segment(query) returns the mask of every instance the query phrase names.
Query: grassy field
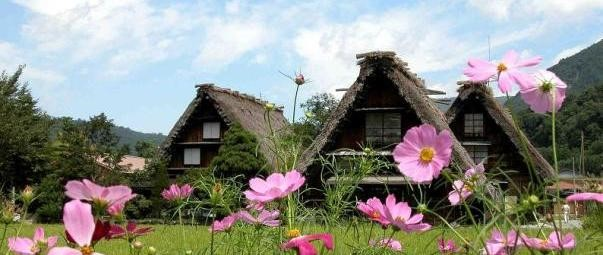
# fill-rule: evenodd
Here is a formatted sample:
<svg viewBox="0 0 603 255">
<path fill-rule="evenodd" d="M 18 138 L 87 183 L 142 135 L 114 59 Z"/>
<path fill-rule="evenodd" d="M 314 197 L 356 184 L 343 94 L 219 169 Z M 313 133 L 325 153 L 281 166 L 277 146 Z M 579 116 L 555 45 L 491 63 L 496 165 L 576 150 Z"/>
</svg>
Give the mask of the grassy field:
<svg viewBox="0 0 603 255">
<path fill-rule="evenodd" d="M 192 250 L 194 254 L 209 254 L 208 249 L 211 237 L 206 226 L 180 226 L 154 225 L 155 232 L 139 239 L 146 246 L 140 254 L 146 254 L 146 247 L 152 246 L 158 249 L 157 254 L 185 254 L 185 250 Z M 435 228 L 427 232 L 415 234 L 407 234 L 399 231 L 394 237 L 402 242 L 404 249 L 404 254 L 437 254 L 436 240 L 444 233 L 447 238 L 452 236 L 449 230 Z M 368 237 L 363 233 L 368 233 L 371 226 L 367 224 L 358 229 L 343 227 L 334 228 L 330 232 L 334 234 L 336 249 L 332 254 L 351 254 L 353 247 L 365 246 Z M 235 253 L 230 250 L 232 245 L 262 245 L 265 249 L 267 254 L 281 254 L 276 244 L 266 243 L 259 243 L 259 240 L 254 240 L 253 235 L 241 234 L 237 235 L 237 233 L 230 235 L 222 233 L 215 236 L 215 243 L 233 243 L 229 246 L 223 246 L 215 253 L 220 254 L 230 254 Z M 576 229 L 575 233 L 578 240 L 578 247 L 569 254 L 603 254 L 603 241 L 602 233 L 595 234 Z M 108 255 L 128 255 L 128 244 L 122 240 L 103 241 L 96 246 L 96 251 Z M 48 232 L 54 235 L 62 235 L 63 229 L 61 225 L 42 225 Z M 25 225 L 22 230 L 23 236 L 31 236 L 36 225 Z M 302 233 L 326 232 L 315 226 L 303 228 Z M 380 228 L 374 227 L 373 237 L 389 236 L 390 232 L 383 233 Z M 467 237 L 475 233 L 473 229 L 461 228 L 457 230 Z M 8 236 L 14 235 L 18 226 L 12 226 L 8 231 Z M 6 254 L 6 244 L 4 244 L 0 254 Z M 278 230 L 274 230 L 274 235 L 278 237 Z M 527 250 L 520 254 L 530 254 Z M 60 244 L 64 244 L 64 240 L 60 240 Z M 232 242 L 234 238 L 239 241 Z M 378 252 L 372 254 L 382 254 Z"/>
</svg>

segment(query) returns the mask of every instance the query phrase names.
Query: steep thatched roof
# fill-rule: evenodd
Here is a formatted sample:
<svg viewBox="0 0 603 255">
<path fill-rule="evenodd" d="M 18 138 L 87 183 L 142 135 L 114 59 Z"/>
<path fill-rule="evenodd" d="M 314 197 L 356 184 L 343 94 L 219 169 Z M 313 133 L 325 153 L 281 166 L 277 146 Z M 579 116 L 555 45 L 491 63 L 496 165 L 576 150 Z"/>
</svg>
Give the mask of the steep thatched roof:
<svg viewBox="0 0 603 255">
<path fill-rule="evenodd" d="M 216 86 L 213 84 L 202 84 L 197 86 L 197 95 L 188 106 L 174 126 L 161 147 L 167 153 L 179 135 L 181 130 L 185 127 L 192 115 L 203 100 L 209 100 L 227 125 L 238 123 L 245 129 L 254 134 L 261 140 L 269 135 L 270 129 L 265 117 L 265 106 L 268 102 L 240 92 Z M 280 130 L 288 125 L 281 108 L 276 108 L 270 112 L 272 129 L 276 130 Z M 274 155 L 265 144 L 265 142 L 260 141 L 260 151 L 274 167 Z"/>
<path fill-rule="evenodd" d="M 514 123 L 510 113 L 494 98 L 492 91 L 485 83 L 477 83 L 465 81 L 456 83 L 460 86 L 458 90 L 459 94 L 446 113 L 446 117 L 449 124 L 459 115 L 463 108 L 463 102 L 472 95 L 478 95 L 481 103 L 495 122 L 505 133 L 516 147 L 517 151 L 521 152 L 524 145 L 527 148 L 528 154 L 535 167 L 547 176 L 553 175 L 554 171 L 550 164 L 546 161 L 538 151 L 531 143 L 520 129 Z M 523 152 L 522 156 L 527 156 Z M 530 160 L 526 158 L 525 160 Z"/>
<path fill-rule="evenodd" d="M 297 168 L 301 171 L 305 171 L 313 162 L 318 154 L 326 153 L 325 146 L 334 139 L 336 134 L 342 132 L 340 123 L 351 115 L 359 94 L 365 89 L 367 78 L 373 75 L 381 75 L 390 80 L 398 89 L 399 95 L 405 99 L 423 123 L 432 124 L 438 131 L 445 130 L 450 130 L 445 118 L 427 95 L 429 93 L 425 86 L 423 81 L 410 71 L 406 63 L 397 58 L 394 52 L 371 52 L 356 55 L 360 68 L 359 75 L 354 84 L 348 89 L 342 98 L 337 108 L 333 111 L 321 132 L 310 146 L 303 154 Z M 470 156 L 458 141 L 457 139 L 453 137 L 453 154 L 455 163 L 464 168 L 474 165 Z"/>
</svg>

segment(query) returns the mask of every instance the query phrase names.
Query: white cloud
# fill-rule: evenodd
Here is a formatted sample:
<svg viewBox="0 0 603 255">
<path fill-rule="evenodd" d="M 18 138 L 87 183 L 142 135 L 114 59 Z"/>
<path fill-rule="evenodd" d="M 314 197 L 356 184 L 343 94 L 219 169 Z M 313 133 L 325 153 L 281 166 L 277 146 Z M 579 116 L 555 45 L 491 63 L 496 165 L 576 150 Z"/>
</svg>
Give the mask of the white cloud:
<svg viewBox="0 0 603 255">
<path fill-rule="evenodd" d="M 430 12 L 423 7 L 410 9 L 395 9 L 379 15 L 363 16 L 350 23 L 342 24 L 320 24 L 311 29 L 301 30 L 294 40 L 294 46 L 296 51 L 305 62 L 303 70 L 315 81 L 314 86 L 318 86 L 319 90 L 332 92 L 336 88 L 349 86 L 357 75 L 355 54 L 368 51 L 379 50 L 393 50 L 403 60 L 408 62 L 412 72 L 430 72 L 446 70 L 462 64 L 473 49 L 473 43 L 459 34 L 455 34 L 447 19 L 437 19 L 440 12 L 432 7 Z"/>
<path fill-rule="evenodd" d="M 205 71 L 216 71 L 238 59 L 245 54 L 249 52 L 265 45 L 272 40 L 270 31 L 262 21 L 251 19 L 246 19 L 228 18 L 217 18 L 211 21 L 206 24 L 206 34 L 205 39 L 200 46 L 199 53 L 195 60 L 195 64 L 200 67 Z"/>
<path fill-rule="evenodd" d="M 568 22 L 574 20 L 578 20 L 595 13 L 599 10 L 603 9 L 603 0 L 549 0 L 545 1 L 539 0 L 468 0 L 467 4 L 471 8 L 476 9 L 485 15 L 500 20 L 508 20 L 512 18 L 526 18 L 530 19 L 537 18 L 537 19 L 544 18 L 552 22 Z"/>
<path fill-rule="evenodd" d="M 164 59 L 176 55 L 181 47 L 174 43 L 175 39 L 193 29 L 198 20 L 185 14 L 180 6 L 171 6 L 160 9 L 155 8 L 143 0 L 103 1 L 96 0 L 74 1 L 15 1 L 29 10 L 32 14 L 31 18 L 22 26 L 22 32 L 25 37 L 35 42 L 37 50 L 45 54 L 76 64 L 87 61 L 104 61 L 115 70 L 120 69 L 124 71 L 112 73 L 127 73 L 129 69 L 139 65 Z"/>
</svg>

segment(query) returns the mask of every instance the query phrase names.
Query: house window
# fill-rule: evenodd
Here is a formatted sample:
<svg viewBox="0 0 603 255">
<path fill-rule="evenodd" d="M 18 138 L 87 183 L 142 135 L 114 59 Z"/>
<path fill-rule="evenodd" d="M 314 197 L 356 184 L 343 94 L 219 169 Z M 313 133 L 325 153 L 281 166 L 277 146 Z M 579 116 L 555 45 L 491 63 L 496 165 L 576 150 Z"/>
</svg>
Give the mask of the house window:
<svg viewBox="0 0 603 255">
<path fill-rule="evenodd" d="M 487 163 L 488 151 L 488 146 L 486 145 L 466 145 L 465 147 L 475 163 L 477 164 L 481 162 Z"/>
<path fill-rule="evenodd" d="M 220 137 L 220 123 L 218 122 L 204 122 L 203 125 L 203 139 L 219 139 Z"/>
<path fill-rule="evenodd" d="M 366 141 L 367 145 L 374 147 L 381 147 L 401 142 L 401 113 L 367 113 L 365 118 L 366 136 Z"/>
<path fill-rule="evenodd" d="M 200 165 L 201 161 L 200 159 L 201 149 L 199 148 L 185 148 L 184 151 L 184 165 Z"/>
<path fill-rule="evenodd" d="M 468 113 L 464 115 L 464 136 L 467 137 L 483 137 L 484 135 L 483 114 L 481 113 Z"/>
</svg>

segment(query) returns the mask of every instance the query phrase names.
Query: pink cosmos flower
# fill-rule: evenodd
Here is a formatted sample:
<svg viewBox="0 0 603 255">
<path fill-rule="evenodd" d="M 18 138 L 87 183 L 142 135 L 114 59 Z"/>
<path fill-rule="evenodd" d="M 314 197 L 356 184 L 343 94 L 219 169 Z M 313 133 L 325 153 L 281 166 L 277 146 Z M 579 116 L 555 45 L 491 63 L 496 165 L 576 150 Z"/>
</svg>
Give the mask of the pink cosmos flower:
<svg viewBox="0 0 603 255">
<path fill-rule="evenodd" d="M 573 249 L 575 246 L 575 238 L 573 234 L 569 233 L 564 236 L 560 233 L 556 231 L 550 233 L 547 239 L 531 238 L 524 235 L 521 236 L 526 246 L 536 250 L 545 251 L 556 251 Z"/>
<path fill-rule="evenodd" d="M 216 220 L 214 221 L 209 229 L 210 232 L 222 232 L 230 230 L 231 227 L 236 223 L 238 219 L 238 215 L 234 214 L 233 214 L 223 218 L 220 222 L 220 220 Z"/>
<path fill-rule="evenodd" d="M 193 188 L 188 184 L 184 184 L 186 185 L 178 186 L 177 184 L 173 184 L 168 188 L 163 190 L 161 194 L 164 199 L 168 201 L 174 201 L 183 200 L 189 198 L 193 191 Z"/>
<path fill-rule="evenodd" d="M 390 194 L 386 199 L 385 207 L 384 210 L 385 218 L 392 224 L 397 228 L 402 230 L 406 232 L 421 231 L 425 231 L 431 228 L 431 225 L 426 223 L 422 223 L 423 215 L 419 213 L 420 214 L 411 215 L 411 209 L 406 202 L 402 202 L 396 203 L 396 199 L 394 195 Z"/>
<path fill-rule="evenodd" d="M 324 247 L 328 250 L 334 250 L 334 244 L 332 235 L 327 233 L 322 233 L 320 234 L 316 234 L 304 235 L 290 239 L 288 242 L 285 243 L 280 247 L 284 250 L 288 250 L 295 249 L 298 255 L 314 255 L 318 254 L 316 249 L 311 243 L 312 241 L 319 240 L 323 242 Z"/>
<path fill-rule="evenodd" d="M 252 201 L 265 203 L 276 199 L 285 197 L 300 188 L 305 183 L 305 177 L 295 170 L 292 170 L 284 175 L 281 173 L 273 173 L 264 180 L 260 178 L 254 178 L 249 181 L 250 190 L 245 191 L 244 193 L 247 199 Z"/>
<path fill-rule="evenodd" d="M 580 201 L 589 201 L 593 200 L 599 202 L 599 203 L 603 203 L 603 193 L 575 193 L 573 194 L 568 196 L 566 199 L 567 202 Z"/>
<path fill-rule="evenodd" d="M 526 80 L 525 85 L 521 86 L 520 93 L 521 97 L 525 103 L 529 105 L 531 110 L 537 113 L 541 113 L 552 112 L 554 104 L 556 112 L 560 108 L 565 98 L 565 92 L 567 85 L 553 73 L 549 71 L 542 70 L 535 73 L 532 78 Z M 554 92 L 554 98 L 552 97 Z"/>
<path fill-rule="evenodd" d="M 391 223 L 385 218 L 384 206 L 378 198 L 374 197 L 369 199 L 365 202 L 358 202 L 357 209 L 359 210 L 372 220 L 378 222 L 385 227 Z"/>
<path fill-rule="evenodd" d="M 473 191 L 476 186 L 484 183 L 486 179 L 484 174 L 485 170 L 482 162 L 476 166 L 467 170 L 464 175 L 464 180 L 457 180 L 453 182 L 453 191 L 449 191 L 448 199 L 452 205 L 458 205 L 462 201 L 463 201 L 473 194 Z"/>
<path fill-rule="evenodd" d="M 528 76 L 519 70 L 520 68 L 538 65 L 542 59 L 542 58 L 538 56 L 522 60 L 519 59 L 519 54 L 511 49 L 505 54 L 500 62 L 494 63 L 479 59 L 469 59 L 468 63 L 468 67 L 464 70 L 464 74 L 472 81 L 486 81 L 496 74 L 496 79 L 498 82 L 499 88 L 502 93 L 510 92 L 513 83 L 522 84 L 527 82 Z"/>
<path fill-rule="evenodd" d="M 387 238 L 385 239 L 381 239 L 381 240 L 377 242 L 373 240 L 371 240 L 369 241 L 369 245 L 373 247 L 383 247 L 388 248 L 395 251 L 402 251 L 402 244 L 398 241 L 392 238 L 392 239 Z"/>
<path fill-rule="evenodd" d="M 263 210 L 259 212 L 257 217 L 252 216 L 248 211 L 240 211 L 238 214 L 238 218 L 249 224 L 259 225 L 263 225 L 271 227 L 276 227 L 280 225 L 280 220 L 278 219 L 281 213 L 277 210 L 271 211 Z"/>
<path fill-rule="evenodd" d="M 442 169 L 449 164 L 452 151 L 452 140 L 449 130 L 444 130 L 437 135 L 436 129 L 432 126 L 428 124 L 423 125 L 409 129 L 403 138 L 403 142 L 397 145 L 394 150 L 394 160 L 398 163 L 398 167 L 401 173 L 408 177 L 413 181 L 419 183 L 426 183 L 431 181 L 439 176 Z"/>
<path fill-rule="evenodd" d="M 136 238 L 140 236 L 143 236 L 153 231 L 153 227 L 148 227 L 138 228 L 136 222 L 132 221 L 128 221 L 125 229 L 118 225 L 112 225 L 108 233 L 110 238 L 122 238 L 131 242 Z"/>
<path fill-rule="evenodd" d="M 456 246 L 456 245 L 453 240 L 446 240 L 443 238 L 439 239 L 438 240 L 438 249 L 441 254 L 453 254 L 459 252 L 460 252 L 460 248 Z"/>
<path fill-rule="evenodd" d="M 103 255 L 95 252 L 92 246 L 92 241 L 96 226 L 92 212 L 91 205 L 82 202 L 78 200 L 73 200 L 65 204 L 64 208 L 63 221 L 66 230 L 77 246 L 77 248 L 65 247 L 56 247 L 51 249 L 48 255 Z"/>
<path fill-rule="evenodd" d="M 65 186 L 66 190 L 66 194 L 69 198 L 77 200 L 89 201 L 98 204 L 104 208 L 117 203 L 124 204 L 136 196 L 129 187 L 122 185 L 104 187 L 96 184 L 86 179 L 79 181 L 69 181 Z"/>
<path fill-rule="evenodd" d="M 509 249 L 514 249 L 515 247 L 523 245 L 522 241 L 514 230 L 509 231 L 506 235 L 502 234 L 499 230 L 493 230 L 491 237 L 486 243 L 486 250 L 488 254 L 493 255 L 505 255 Z"/>
<path fill-rule="evenodd" d="M 8 239 L 8 246 L 9 250 L 18 255 L 36 255 L 40 254 L 46 250 L 52 248 L 56 245 L 58 238 L 57 236 L 53 236 L 45 238 L 44 228 L 38 227 L 35 232 L 33 239 L 28 238 L 14 237 Z"/>
</svg>

